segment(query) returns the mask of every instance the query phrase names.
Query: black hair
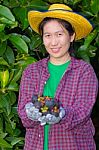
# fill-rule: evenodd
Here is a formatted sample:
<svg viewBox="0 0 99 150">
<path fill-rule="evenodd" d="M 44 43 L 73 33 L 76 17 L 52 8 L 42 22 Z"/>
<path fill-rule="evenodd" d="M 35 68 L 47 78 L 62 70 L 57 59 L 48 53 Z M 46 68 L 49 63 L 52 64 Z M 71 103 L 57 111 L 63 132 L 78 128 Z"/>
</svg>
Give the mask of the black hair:
<svg viewBox="0 0 99 150">
<path fill-rule="evenodd" d="M 45 17 L 41 23 L 40 22 L 39 28 L 39 32 L 42 37 L 43 35 L 43 31 L 44 25 L 48 22 L 52 20 L 55 20 L 59 22 L 68 32 L 71 37 L 75 32 L 74 29 L 70 23 L 62 19 L 56 18 L 46 17 L 46 19 Z"/>
</svg>

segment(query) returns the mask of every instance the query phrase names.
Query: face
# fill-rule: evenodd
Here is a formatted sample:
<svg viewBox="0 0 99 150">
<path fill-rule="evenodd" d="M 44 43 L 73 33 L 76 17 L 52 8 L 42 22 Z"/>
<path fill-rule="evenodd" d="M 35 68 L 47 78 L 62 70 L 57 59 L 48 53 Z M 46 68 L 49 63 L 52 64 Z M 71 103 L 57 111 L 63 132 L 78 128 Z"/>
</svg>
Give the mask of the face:
<svg viewBox="0 0 99 150">
<path fill-rule="evenodd" d="M 68 32 L 60 23 L 55 20 L 52 20 L 48 22 L 44 25 L 43 30 L 43 42 L 48 53 L 49 53 L 50 57 L 50 61 L 54 64 L 62 64 L 69 60 L 70 58 L 69 52 L 68 52 L 70 45 L 70 44 L 74 39 L 74 35 L 70 36 Z"/>
</svg>

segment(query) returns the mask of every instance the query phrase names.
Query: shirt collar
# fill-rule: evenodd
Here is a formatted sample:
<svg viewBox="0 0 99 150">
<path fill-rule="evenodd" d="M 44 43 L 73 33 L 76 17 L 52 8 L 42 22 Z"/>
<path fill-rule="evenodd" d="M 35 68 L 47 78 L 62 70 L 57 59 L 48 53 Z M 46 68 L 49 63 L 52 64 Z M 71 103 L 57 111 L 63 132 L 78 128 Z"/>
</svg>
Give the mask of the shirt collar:
<svg viewBox="0 0 99 150">
<path fill-rule="evenodd" d="M 80 65 L 80 61 L 79 63 L 80 60 L 73 57 L 71 57 L 71 62 L 68 68 L 68 70 L 74 69 L 79 67 Z M 48 57 L 43 59 L 42 63 L 40 64 L 43 68 L 47 68 L 49 59 L 49 55 Z"/>
</svg>

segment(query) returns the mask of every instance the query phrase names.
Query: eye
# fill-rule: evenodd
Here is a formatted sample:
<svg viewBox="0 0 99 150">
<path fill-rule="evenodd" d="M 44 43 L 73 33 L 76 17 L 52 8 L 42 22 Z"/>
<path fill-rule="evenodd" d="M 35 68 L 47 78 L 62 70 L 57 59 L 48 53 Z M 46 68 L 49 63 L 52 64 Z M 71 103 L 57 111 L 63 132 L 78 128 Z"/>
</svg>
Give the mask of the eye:
<svg viewBox="0 0 99 150">
<path fill-rule="evenodd" d="M 44 37 L 46 38 L 50 38 L 52 36 L 49 34 L 45 34 Z"/>
<path fill-rule="evenodd" d="M 63 33 L 58 33 L 58 35 L 59 37 L 63 35 Z"/>
</svg>

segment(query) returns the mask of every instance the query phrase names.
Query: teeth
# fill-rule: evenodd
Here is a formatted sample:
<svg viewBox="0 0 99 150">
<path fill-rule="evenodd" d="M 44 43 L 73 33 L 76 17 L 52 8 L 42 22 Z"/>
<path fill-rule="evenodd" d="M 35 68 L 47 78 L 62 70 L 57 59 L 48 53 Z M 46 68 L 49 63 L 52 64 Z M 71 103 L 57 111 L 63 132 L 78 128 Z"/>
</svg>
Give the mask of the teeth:
<svg viewBox="0 0 99 150">
<path fill-rule="evenodd" d="M 58 48 L 51 48 L 54 49 L 60 49 Z"/>
<path fill-rule="evenodd" d="M 58 52 L 60 50 L 58 49 L 52 49 L 53 52 Z"/>
<path fill-rule="evenodd" d="M 58 48 L 52 48 L 52 50 L 56 50 L 56 51 L 60 49 Z"/>
</svg>

